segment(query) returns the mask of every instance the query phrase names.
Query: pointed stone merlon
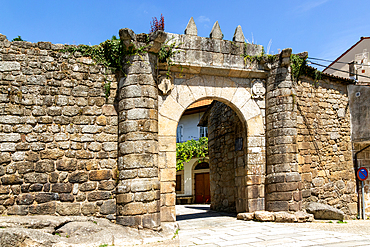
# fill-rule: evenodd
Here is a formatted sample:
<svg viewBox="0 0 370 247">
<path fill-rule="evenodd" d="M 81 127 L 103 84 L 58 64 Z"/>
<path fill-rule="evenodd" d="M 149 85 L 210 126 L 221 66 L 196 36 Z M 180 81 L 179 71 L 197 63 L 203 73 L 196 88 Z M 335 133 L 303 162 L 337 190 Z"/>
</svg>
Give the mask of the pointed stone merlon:
<svg viewBox="0 0 370 247">
<path fill-rule="evenodd" d="M 235 30 L 234 36 L 233 37 L 233 41 L 238 42 L 243 42 L 245 41 L 245 37 L 243 33 L 242 29 L 240 25 L 238 25 L 238 26 Z"/>
<path fill-rule="evenodd" d="M 215 39 L 219 39 L 220 41 L 223 37 L 223 35 L 220 27 L 218 22 L 217 20 L 213 26 L 212 30 L 210 34 L 210 38 Z"/>
<path fill-rule="evenodd" d="M 197 28 L 195 23 L 193 17 L 191 17 L 184 32 L 187 35 L 197 36 Z"/>
</svg>

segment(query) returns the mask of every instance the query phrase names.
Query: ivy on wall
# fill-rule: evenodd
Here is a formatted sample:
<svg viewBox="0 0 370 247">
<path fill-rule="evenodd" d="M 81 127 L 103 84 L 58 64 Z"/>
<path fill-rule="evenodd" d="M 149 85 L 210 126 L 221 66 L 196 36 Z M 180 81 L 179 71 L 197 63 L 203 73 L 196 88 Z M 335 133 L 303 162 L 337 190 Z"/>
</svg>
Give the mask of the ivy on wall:
<svg viewBox="0 0 370 247">
<path fill-rule="evenodd" d="M 207 137 L 203 137 L 198 140 L 190 140 L 186 142 L 176 144 L 176 170 L 179 171 L 184 169 L 184 166 L 183 168 L 185 162 L 189 162 L 192 158 L 198 158 L 199 163 L 200 161 L 201 163 L 208 154 L 208 139 Z"/>
</svg>

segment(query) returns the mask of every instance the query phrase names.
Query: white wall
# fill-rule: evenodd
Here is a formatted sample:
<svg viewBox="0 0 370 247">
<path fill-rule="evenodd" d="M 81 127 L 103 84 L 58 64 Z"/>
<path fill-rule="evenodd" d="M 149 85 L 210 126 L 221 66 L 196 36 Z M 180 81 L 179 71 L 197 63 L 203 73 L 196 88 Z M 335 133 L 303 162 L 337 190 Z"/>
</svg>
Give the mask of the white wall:
<svg viewBox="0 0 370 247">
<path fill-rule="evenodd" d="M 199 121 L 202 116 L 204 112 L 200 112 L 202 113 L 197 113 L 189 115 L 183 115 L 180 120 L 178 124 L 178 126 L 182 125 L 183 127 L 183 135 L 182 142 L 184 142 L 192 139 L 197 140 L 199 139 L 199 127 L 197 126 L 199 122 Z"/>
</svg>

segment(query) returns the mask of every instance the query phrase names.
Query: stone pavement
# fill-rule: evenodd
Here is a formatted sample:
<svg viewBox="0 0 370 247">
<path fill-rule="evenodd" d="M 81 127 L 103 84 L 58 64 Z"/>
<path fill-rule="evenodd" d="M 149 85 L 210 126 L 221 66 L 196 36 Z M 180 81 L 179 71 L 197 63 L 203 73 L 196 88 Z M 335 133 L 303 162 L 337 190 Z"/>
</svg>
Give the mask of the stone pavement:
<svg viewBox="0 0 370 247">
<path fill-rule="evenodd" d="M 370 246 L 370 234 L 357 234 L 340 231 L 331 231 L 309 228 L 314 223 L 306 224 L 307 228 L 301 223 L 287 224 L 268 222 L 240 221 L 236 219 L 236 215 L 211 211 L 208 205 L 176 205 L 177 219 L 180 228 L 179 233 L 180 246 L 276 246 L 347 246 Z M 325 223 L 327 226 L 331 223 Z"/>
</svg>

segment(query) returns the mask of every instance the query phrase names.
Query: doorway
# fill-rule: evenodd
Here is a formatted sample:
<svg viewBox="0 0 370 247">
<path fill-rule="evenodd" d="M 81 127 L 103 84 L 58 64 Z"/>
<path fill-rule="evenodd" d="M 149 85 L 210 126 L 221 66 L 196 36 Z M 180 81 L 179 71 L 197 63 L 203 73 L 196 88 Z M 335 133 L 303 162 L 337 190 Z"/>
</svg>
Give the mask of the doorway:
<svg viewBox="0 0 370 247">
<path fill-rule="evenodd" d="M 211 203 L 210 188 L 210 179 L 209 172 L 205 173 L 199 173 L 195 174 L 195 203 L 203 204 L 206 203 Z"/>
</svg>

